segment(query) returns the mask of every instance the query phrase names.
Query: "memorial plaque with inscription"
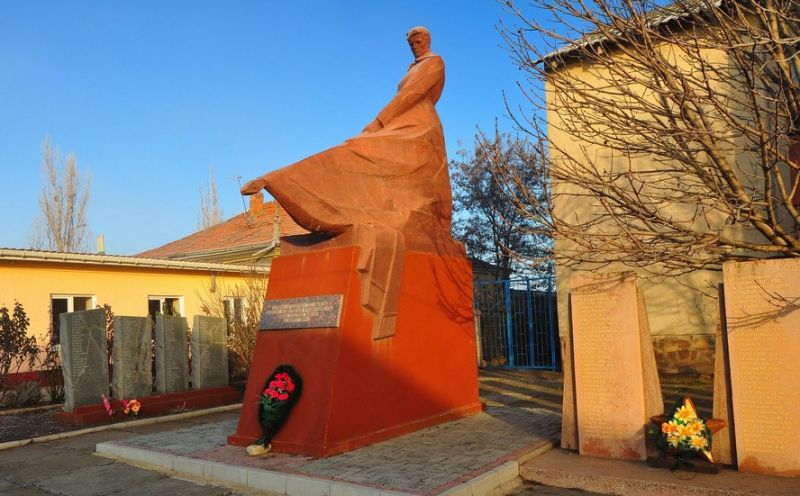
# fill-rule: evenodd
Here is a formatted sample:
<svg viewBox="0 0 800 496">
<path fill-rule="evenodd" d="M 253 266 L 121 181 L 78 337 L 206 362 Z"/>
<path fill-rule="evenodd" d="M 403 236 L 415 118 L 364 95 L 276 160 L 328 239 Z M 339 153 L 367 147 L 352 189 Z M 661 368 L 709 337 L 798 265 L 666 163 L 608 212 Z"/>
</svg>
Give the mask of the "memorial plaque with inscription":
<svg viewBox="0 0 800 496">
<path fill-rule="evenodd" d="M 800 424 L 795 417 L 800 409 L 800 302 L 800 259 L 782 259 L 746 262 L 732 262 L 724 264 L 723 271 L 725 305 L 736 450 L 739 470 L 781 476 L 800 477 Z"/>
<path fill-rule="evenodd" d="M 227 322 L 225 318 L 196 315 L 194 319 L 191 338 L 192 366 L 191 376 L 193 389 L 198 389 L 228 386 L 228 359 L 227 336 Z"/>
<path fill-rule="evenodd" d="M 101 395 L 108 395 L 109 391 L 108 363 L 106 333 L 106 322 L 105 309 L 78 311 L 60 314 L 60 342 L 65 391 L 65 412 L 72 412 L 75 407 L 101 403 Z"/>
<path fill-rule="evenodd" d="M 186 336 L 187 322 L 184 317 L 156 315 L 156 390 L 160 393 L 167 393 L 188 390 L 188 358 Z"/>
<path fill-rule="evenodd" d="M 338 327 L 340 320 L 343 295 L 324 295 L 294 298 L 269 300 L 265 301 L 260 322 L 260 330 L 294 329 Z"/>
<path fill-rule="evenodd" d="M 645 404 L 637 293 L 635 278 L 631 273 L 618 274 L 579 274 L 572 277 L 571 314 L 577 425 L 580 454 L 612 458 L 641 460 L 646 458 L 644 427 L 647 421 Z"/>
<path fill-rule="evenodd" d="M 113 396 L 118 399 L 128 399 L 152 395 L 152 356 L 151 333 L 151 317 L 114 316 L 114 332 L 112 356 L 113 360 L 112 389 Z"/>
</svg>

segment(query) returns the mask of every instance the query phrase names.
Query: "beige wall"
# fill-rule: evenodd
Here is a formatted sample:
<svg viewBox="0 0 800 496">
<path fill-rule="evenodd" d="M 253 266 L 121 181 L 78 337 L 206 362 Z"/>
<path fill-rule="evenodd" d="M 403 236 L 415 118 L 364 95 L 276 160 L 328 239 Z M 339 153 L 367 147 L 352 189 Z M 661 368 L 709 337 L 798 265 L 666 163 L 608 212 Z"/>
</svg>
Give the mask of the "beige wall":
<svg viewBox="0 0 800 496">
<path fill-rule="evenodd" d="M 653 275 L 659 267 L 649 267 L 654 270 L 637 269 L 617 263 L 603 266 L 584 265 L 570 268 L 559 262 L 556 270 L 560 335 L 569 335 L 569 319 L 568 302 L 571 274 L 576 270 L 596 270 L 603 272 L 634 270 L 640 277 L 639 284 L 644 292 L 652 333 L 655 339 L 671 336 L 713 335 L 719 322 L 719 313 L 716 287 L 721 281 L 721 271 L 699 271 L 673 278 Z M 548 139 L 557 146 L 551 146 L 552 167 L 557 168 L 565 163 L 564 155 L 592 157 L 601 169 L 631 168 L 635 170 L 645 167 L 653 168 L 654 162 L 649 157 L 630 157 L 595 144 L 590 144 L 578 134 L 569 133 L 563 129 L 566 116 L 561 107 L 576 104 L 550 81 L 546 86 L 547 101 Z M 553 185 L 555 216 L 584 220 L 596 217 L 600 209 L 579 187 L 554 180 Z M 605 75 L 599 67 L 573 63 L 559 70 L 589 88 L 602 88 Z M 564 239 L 555 238 L 555 253 L 563 253 L 576 249 L 576 245 Z M 709 53 L 709 61 L 724 62 L 725 53 Z M 676 216 L 686 215 L 685 206 L 675 205 L 672 213 Z M 735 236 L 747 239 L 758 234 L 750 232 L 736 232 Z M 612 234 L 614 228 L 606 224 L 602 227 Z M 595 116 L 601 121 L 604 116 Z M 555 149 L 562 148 L 563 154 Z M 659 180 L 655 175 L 653 181 Z"/>
</svg>

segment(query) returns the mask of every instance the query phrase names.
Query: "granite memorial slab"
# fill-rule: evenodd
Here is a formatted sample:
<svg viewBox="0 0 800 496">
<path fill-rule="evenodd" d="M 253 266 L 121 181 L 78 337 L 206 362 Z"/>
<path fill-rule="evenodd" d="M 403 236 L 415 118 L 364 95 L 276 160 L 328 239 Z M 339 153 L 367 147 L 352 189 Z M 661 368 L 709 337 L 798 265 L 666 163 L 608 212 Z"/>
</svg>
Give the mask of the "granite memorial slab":
<svg viewBox="0 0 800 496">
<path fill-rule="evenodd" d="M 739 471 L 800 478 L 800 423 L 794 418 L 800 408 L 800 259 L 777 259 L 759 261 L 726 263 L 723 267 L 724 294 L 736 452 Z"/>
<path fill-rule="evenodd" d="M 101 395 L 108 395 L 109 391 L 108 363 L 106 333 L 106 315 L 103 309 L 64 313 L 60 314 L 60 339 L 62 366 L 65 390 L 65 412 L 72 412 L 75 407 L 101 402 Z"/>
<path fill-rule="evenodd" d="M 725 422 L 726 428 L 720 430 L 713 434 L 712 441 L 712 454 L 715 462 L 731 466 L 735 461 L 734 445 L 733 438 L 734 428 L 731 423 L 733 416 L 730 398 L 730 377 L 729 360 L 725 330 L 724 314 L 721 322 L 716 329 L 714 375 L 712 416 Z M 723 288 L 720 284 L 720 311 L 724 312 Z"/>
<path fill-rule="evenodd" d="M 643 299 L 638 292 L 635 276 L 631 273 L 596 274 L 588 273 L 573 275 L 570 301 L 575 401 L 579 454 L 621 459 L 644 460 L 647 455 L 645 440 L 645 427 L 651 415 L 663 413 L 663 406 Z"/>
<path fill-rule="evenodd" d="M 191 339 L 192 369 L 191 374 L 193 389 L 198 389 L 228 386 L 228 358 L 227 335 L 227 322 L 225 318 L 197 315 L 194 318 Z"/>
<path fill-rule="evenodd" d="M 114 316 L 114 334 L 112 355 L 113 361 L 112 392 L 115 399 L 128 399 L 152 395 L 152 360 L 151 321 L 150 317 Z"/>
<path fill-rule="evenodd" d="M 186 332 L 188 325 L 185 317 L 181 317 L 156 314 L 156 389 L 158 393 L 168 393 L 182 391 L 188 389 L 188 358 Z"/>
</svg>

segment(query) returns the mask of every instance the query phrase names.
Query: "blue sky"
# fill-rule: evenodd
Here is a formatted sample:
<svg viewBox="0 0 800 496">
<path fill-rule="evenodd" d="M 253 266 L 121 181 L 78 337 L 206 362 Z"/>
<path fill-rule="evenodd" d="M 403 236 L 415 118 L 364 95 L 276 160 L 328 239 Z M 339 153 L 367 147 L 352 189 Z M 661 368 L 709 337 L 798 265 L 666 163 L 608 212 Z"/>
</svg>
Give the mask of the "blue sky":
<svg viewBox="0 0 800 496">
<path fill-rule="evenodd" d="M 88 216 L 92 236 L 104 234 L 107 254 L 134 254 L 188 235 L 197 229 L 201 186 L 207 185 L 210 166 L 214 166 L 223 211 L 226 218 L 244 211 L 236 177 L 247 180 L 337 144 L 360 131 L 392 97 L 412 58 L 403 34 L 411 27 L 424 24 L 432 31 L 432 49 L 444 57 L 447 70 L 446 88 L 437 107 L 444 126 L 449 158 L 455 158 L 459 141 L 469 146 L 477 127 L 491 131 L 497 116 L 502 130 L 513 128 L 504 115 L 503 91 L 515 106 L 524 102 L 515 84 L 523 75 L 514 67 L 495 27 L 501 18 L 507 20 L 501 5 L 491 0 L 432 1 L 266 1 L 206 2 L 196 1 L 61 1 L 0 1 L 0 175 L 2 179 L 0 247 L 28 247 L 29 233 L 39 210 L 38 197 L 41 186 L 41 147 L 46 135 L 64 153 L 76 153 L 79 170 L 89 172 L 92 180 Z"/>
</svg>

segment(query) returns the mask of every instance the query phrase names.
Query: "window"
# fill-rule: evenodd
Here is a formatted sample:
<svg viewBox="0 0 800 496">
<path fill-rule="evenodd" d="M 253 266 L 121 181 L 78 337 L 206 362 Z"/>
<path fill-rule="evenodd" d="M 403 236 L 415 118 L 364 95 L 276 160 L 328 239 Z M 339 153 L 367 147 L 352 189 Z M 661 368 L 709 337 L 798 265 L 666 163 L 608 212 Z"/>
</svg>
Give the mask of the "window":
<svg viewBox="0 0 800 496">
<path fill-rule="evenodd" d="M 158 312 L 164 315 L 175 315 L 179 316 L 184 314 L 183 301 L 183 296 L 148 296 L 148 314 L 153 320 L 155 323 L 155 316 Z"/>
<path fill-rule="evenodd" d="M 60 343 L 60 317 L 61 313 L 88 310 L 96 307 L 96 297 L 93 295 L 73 295 L 55 294 L 51 296 L 51 319 L 52 341 L 55 345 Z"/>
<path fill-rule="evenodd" d="M 224 298 L 223 302 L 225 317 L 229 324 L 238 323 L 245 323 L 245 312 L 247 305 L 246 298 L 229 296 Z"/>
</svg>

